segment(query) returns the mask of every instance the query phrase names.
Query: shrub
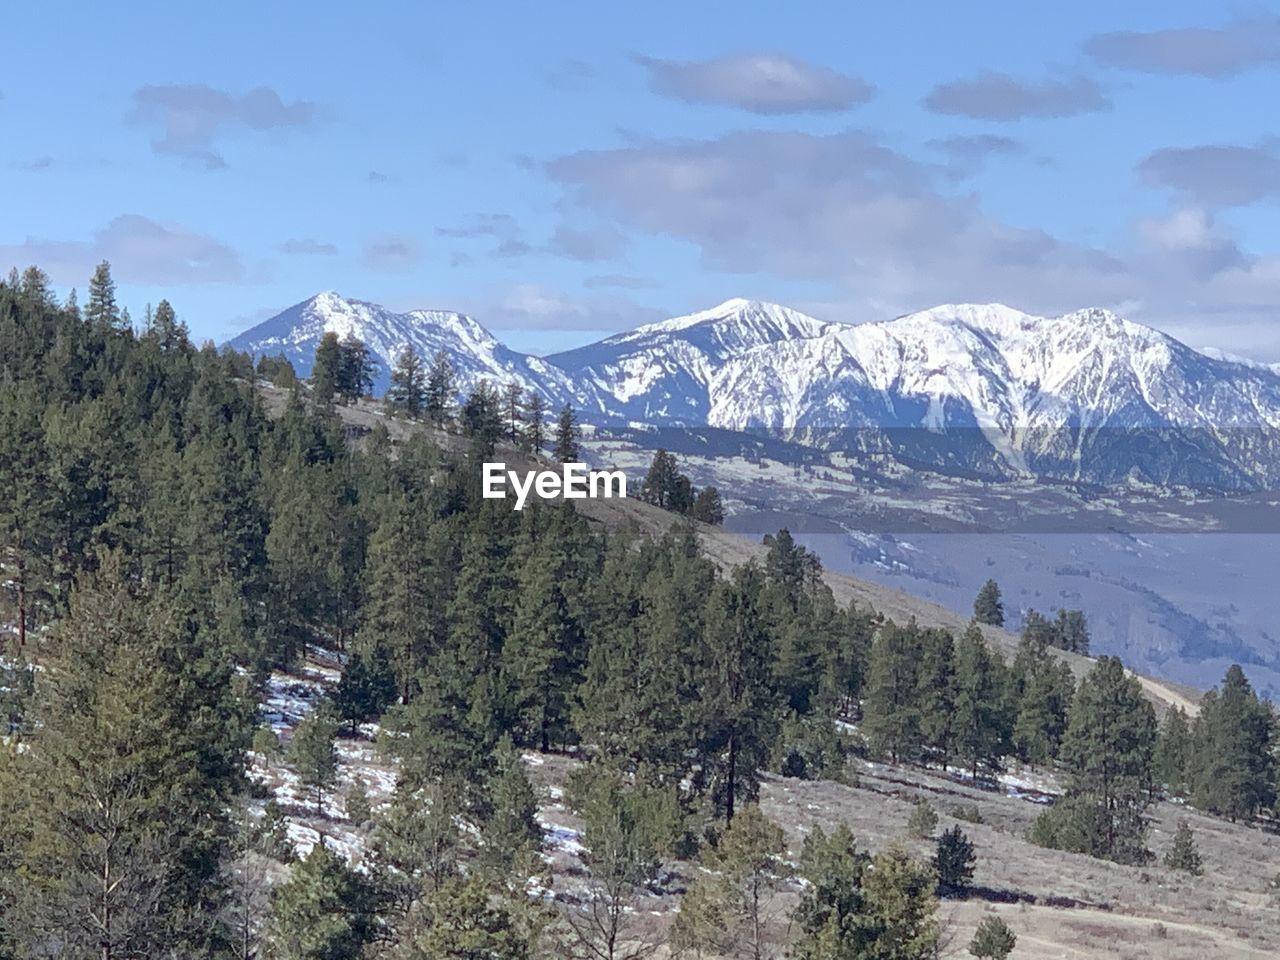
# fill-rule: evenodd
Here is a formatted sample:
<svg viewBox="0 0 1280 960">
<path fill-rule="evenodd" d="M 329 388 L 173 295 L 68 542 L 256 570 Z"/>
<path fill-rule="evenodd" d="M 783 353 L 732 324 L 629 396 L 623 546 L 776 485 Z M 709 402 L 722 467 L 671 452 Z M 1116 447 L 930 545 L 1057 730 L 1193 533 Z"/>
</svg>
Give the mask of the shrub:
<svg viewBox="0 0 1280 960">
<path fill-rule="evenodd" d="M 970 954 L 978 958 L 990 958 L 990 960 L 1004 960 L 1012 951 L 1016 944 L 1016 936 L 1004 921 L 998 917 L 988 917 L 983 919 L 969 945 Z"/>
<path fill-rule="evenodd" d="M 1172 845 L 1166 853 L 1164 860 L 1165 864 L 1172 869 L 1184 871 L 1194 876 L 1200 875 L 1202 871 L 1202 861 L 1195 843 L 1193 833 L 1188 822 L 1184 819 L 1179 821 Z"/>
<path fill-rule="evenodd" d="M 975 804 L 960 804 L 951 809 L 951 815 L 956 819 L 974 824 L 984 824 L 985 822 L 977 805 Z"/>
<path fill-rule="evenodd" d="M 938 816 L 927 800 L 919 800 L 915 805 L 907 825 L 909 835 L 919 839 L 927 839 L 931 838 L 938 822 Z"/>
</svg>

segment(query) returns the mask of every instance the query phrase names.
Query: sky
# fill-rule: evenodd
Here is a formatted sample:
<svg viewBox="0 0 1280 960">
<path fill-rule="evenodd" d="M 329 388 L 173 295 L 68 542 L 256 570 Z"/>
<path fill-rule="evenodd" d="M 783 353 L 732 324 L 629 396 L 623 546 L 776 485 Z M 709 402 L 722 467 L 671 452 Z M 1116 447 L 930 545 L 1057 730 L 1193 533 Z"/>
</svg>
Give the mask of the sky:
<svg viewBox="0 0 1280 960">
<path fill-rule="evenodd" d="M 1100 305 L 1189 341 L 1257 359 L 1280 360 L 1280 6 L 1177 2 L 957 3 L 483 3 L 133 3 L 113 9 L 50 0 L 6 9 L 6 48 L 0 67 L 0 270 L 39 264 L 63 291 L 84 287 L 95 263 L 110 260 L 121 300 L 138 317 L 146 305 L 167 297 L 198 338 L 221 341 L 324 289 L 393 307 L 463 309 L 516 349 L 542 354 L 739 296 L 780 302 L 828 320 L 873 321 L 948 302 L 1000 302 L 1043 315 Z"/>
</svg>

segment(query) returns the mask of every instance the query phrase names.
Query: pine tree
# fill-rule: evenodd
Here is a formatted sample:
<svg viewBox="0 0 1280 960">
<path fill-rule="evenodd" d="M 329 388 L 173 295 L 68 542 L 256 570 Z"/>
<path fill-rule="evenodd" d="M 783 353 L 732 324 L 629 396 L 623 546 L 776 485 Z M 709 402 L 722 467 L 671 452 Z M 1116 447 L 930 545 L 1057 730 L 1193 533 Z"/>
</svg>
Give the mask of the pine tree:
<svg viewBox="0 0 1280 960">
<path fill-rule="evenodd" d="M 489 814 L 483 830 L 484 846 L 483 852 L 486 863 L 503 878 L 516 868 L 527 873 L 542 844 L 542 832 L 537 820 L 538 807 L 535 792 L 524 769 L 520 754 L 505 737 L 495 751 L 495 771 L 488 787 Z"/>
<path fill-rule="evenodd" d="M 758 771 L 764 764 L 776 709 L 771 691 L 769 638 L 756 600 L 762 590 L 763 576 L 754 563 L 737 568 L 731 581 L 718 583 L 710 595 L 707 613 L 701 691 L 707 742 L 705 748 L 712 762 L 714 792 L 728 822 L 732 822 L 738 802 L 753 799 L 758 788 Z"/>
<path fill-rule="evenodd" d="M 339 393 L 342 385 L 343 367 L 342 351 L 338 336 L 333 332 L 326 332 L 317 346 L 311 375 L 312 393 L 319 403 L 331 403 Z"/>
<path fill-rule="evenodd" d="M 978 593 L 974 603 L 974 619 L 977 623 L 1002 627 L 1005 621 L 1004 611 L 999 584 L 993 579 L 988 579 Z"/>
<path fill-rule="evenodd" d="M 664 509 L 674 509 L 674 503 L 678 496 L 678 485 L 680 476 L 674 456 L 664 449 L 659 449 L 654 455 L 642 485 L 640 496 L 644 501 Z"/>
<path fill-rule="evenodd" d="M 1205 695 L 1194 725 L 1190 778 L 1194 802 L 1199 808 L 1234 819 L 1250 819 L 1260 808 L 1268 806 L 1275 800 L 1275 766 L 1269 746 L 1273 736 L 1273 720 L 1266 706 L 1260 702 L 1239 665 L 1231 665 L 1219 687 Z"/>
<path fill-rule="evenodd" d="M 1052 644 L 1060 649 L 1085 656 L 1089 656 L 1090 638 L 1086 619 L 1081 611 L 1059 609 L 1056 617 L 1052 625 L 1054 637 Z"/>
<path fill-rule="evenodd" d="M 349 335 L 340 343 L 336 389 L 345 403 L 353 403 L 370 392 L 376 370 L 375 363 L 365 344 L 353 335 Z"/>
<path fill-rule="evenodd" d="M 289 742 L 289 761 L 295 769 L 302 784 L 314 791 L 317 816 L 323 812 L 324 791 L 335 781 L 337 767 L 337 759 L 334 741 L 337 731 L 337 722 L 326 702 L 315 709 L 297 725 Z"/>
<path fill-rule="evenodd" d="M 478 876 L 450 883 L 437 894 L 432 903 L 430 924 L 423 933 L 415 937 L 410 948 L 404 955 L 412 960 L 530 960 L 533 956 L 534 933 L 520 920 L 521 912 L 516 905 L 495 897 Z"/>
<path fill-rule="evenodd" d="M 641 888 L 656 876 L 664 855 L 674 842 L 681 823 L 678 802 L 673 789 L 647 786 L 640 777 L 634 784 L 626 784 L 621 773 L 600 764 L 582 769 L 570 783 L 566 795 L 583 820 L 584 860 L 588 868 L 589 910 L 565 912 L 569 935 L 566 947 L 603 960 L 622 960 L 638 920 L 636 907 Z M 576 952 L 561 955 L 581 955 Z"/>
<path fill-rule="evenodd" d="M 520 443 L 524 433 L 523 423 L 524 417 L 522 406 L 523 391 L 519 383 L 511 380 L 506 386 L 504 394 L 504 407 L 505 439 L 514 446 Z"/>
<path fill-rule="evenodd" d="M 954 640 L 948 631 L 937 629 L 929 629 L 922 632 L 916 691 L 914 701 L 919 714 L 919 726 L 922 744 L 935 760 L 945 767 L 953 750 L 956 691 Z"/>
<path fill-rule="evenodd" d="M 110 264 L 104 260 L 98 264 L 90 281 L 88 298 L 84 311 L 84 320 L 99 332 L 118 328 L 122 322 L 115 295 L 115 285 L 111 273 Z"/>
<path fill-rule="evenodd" d="M 709 485 L 698 490 L 689 511 L 690 516 L 697 521 L 713 525 L 723 524 L 725 517 L 724 509 L 718 489 Z"/>
<path fill-rule="evenodd" d="M 1165 865 L 1172 869 L 1184 871 L 1194 876 L 1202 874 L 1202 861 L 1194 839 L 1194 834 L 1187 819 L 1180 819 L 1172 844 L 1164 858 Z"/>
<path fill-rule="evenodd" d="M 1163 785 L 1172 795 L 1185 795 L 1188 791 L 1193 749 L 1191 731 L 1185 711 L 1180 707 L 1175 707 L 1166 714 L 1157 739 L 1154 757 L 1154 773 L 1157 783 Z"/>
<path fill-rule="evenodd" d="M 702 856 L 707 871 L 698 876 L 682 899 L 672 927 L 671 942 L 676 948 L 762 960 L 769 955 L 767 942 L 768 904 L 771 897 L 784 884 L 789 872 L 783 858 L 785 847 L 782 830 L 762 813 L 757 805 L 749 805 L 742 810 L 719 839 L 718 845 Z"/>
<path fill-rule="evenodd" d="M 866 917 L 865 921 L 871 928 L 873 945 L 867 954 L 868 960 L 925 960 L 936 955 L 940 932 L 936 918 L 938 877 L 930 864 L 912 859 L 899 847 L 893 846 L 876 855 L 872 860 L 864 881 Z"/>
<path fill-rule="evenodd" d="M 1085 835 L 1068 841 L 1069 848 L 1126 864 L 1146 860 L 1144 811 L 1148 801 L 1156 728 L 1154 713 L 1136 678 L 1127 674 L 1117 657 L 1102 657 L 1082 681 L 1071 706 L 1070 719 L 1061 754 L 1070 772 L 1065 816 L 1077 815 Z"/>
<path fill-rule="evenodd" d="M 807 882 L 792 916 L 793 922 L 799 929 L 799 935 L 792 947 L 792 956 L 797 960 L 830 960 L 834 958 L 861 958 L 867 956 L 873 939 L 865 924 L 864 913 L 867 908 L 864 886 L 869 860 L 867 855 L 858 851 L 852 833 L 842 823 L 829 835 L 817 826 L 805 837 L 800 860 L 800 875 Z"/>
<path fill-rule="evenodd" d="M 525 420 L 521 441 L 521 448 L 532 453 L 536 456 L 541 454 L 546 442 L 545 433 L 545 405 L 542 395 L 534 390 L 530 390 L 527 395 Z"/>
<path fill-rule="evenodd" d="M 553 743 L 564 742 L 569 725 L 569 709 L 583 669 L 586 652 L 585 629 L 580 622 L 581 612 L 572 598 L 572 568 L 564 545 L 547 538 L 531 552 L 520 571 L 516 593 L 518 598 L 511 630 L 502 647 L 503 667 L 511 684 L 511 697 L 520 741 L 547 752 Z"/>
<path fill-rule="evenodd" d="M 425 411 L 429 419 L 436 424 L 443 424 L 449 418 L 454 401 L 457 384 L 457 376 L 448 354 L 445 350 L 441 349 L 434 354 L 426 376 L 425 397 Z"/>
<path fill-rule="evenodd" d="M 417 788 L 404 779 L 398 782 L 389 804 L 377 814 L 371 842 L 372 873 L 377 877 L 385 902 L 384 912 L 392 929 L 404 924 L 421 902 L 435 895 L 458 874 L 464 855 L 470 852 L 459 825 L 464 811 L 455 794 L 445 786 L 434 782 Z"/>
<path fill-rule="evenodd" d="M 295 865 L 288 879 L 272 893 L 272 926 L 274 954 L 284 960 L 357 960 L 365 944 L 373 939 L 376 930 L 373 893 L 359 874 L 349 869 L 335 853 L 327 849 L 322 838 L 305 858 Z"/>
<path fill-rule="evenodd" d="M 1013 729 L 1013 743 L 1022 759 L 1031 764 L 1044 764 L 1057 757 L 1061 746 L 1074 687 L 1073 677 L 1067 664 L 1048 653 L 1048 623 L 1032 610 L 1028 615 L 1026 628 L 1013 667 L 1018 707 Z"/>
<path fill-rule="evenodd" d="M 0 903 L 13 903 L 10 928 L 26 955 L 37 955 L 55 940 L 68 955 L 201 955 L 219 935 L 222 861 L 229 848 L 228 810 L 241 785 L 251 706 L 237 695 L 231 667 L 206 647 L 189 605 L 176 593 L 147 593 L 130 580 L 119 555 L 105 554 L 99 572 L 83 577 L 53 635 L 32 706 L 33 730 L 14 759 L 23 812 L 17 822 L 6 820 L 2 858 L 16 858 L 17 869 L 0 873 Z"/>
<path fill-rule="evenodd" d="M 981 769 L 994 769 L 999 761 L 1002 745 L 1002 729 L 1006 721 L 1001 701 L 1002 685 L 1000 674 L 1002 666 L 988 648 L 976 623 L 969 626 L 956 644 L 955 669 L 955 695 L 952 725 L 956 757 L 969 769 L 976 781 Z"/>
<path fill-rule="evenodd" d="M 161 350 L 166 352 L 190 350 L 189 333 L 186 325 L 177 319 L 176 312 L 167 299 L 161 299 L 152 316 L 146 335 L 157 343 Z"/>
<path fill-rule="evenodd" d="M 975 862 L 974 846 L 959 826 L 955 825 L 943 832 L 939 839 L 934 859 L 934 867 L 938 875 L 939 889 L 943 892 L 962 891 L 968 888 L 972 882 Z"/>
<path fill-rule="evenodd" d="M 411 344 L 406 344 L 398 355 L 390 376 L 390 385 L 385 402 L 392 413 L 415 420 L 422 414 L 426 400 L 426 377 L 421 359 Z"/>
<path fill-rule="evenodd" d="M 567 404 L 561 410 L 557 424 L 553 454 L 555 460 L 562 463 L 580 462 L 580 433 L 575 413 L 571 405 Z"/>
<path fill-rule="evenodd" d="M 349 786 L 344 797 L 344 809 L 347 819 L 358 828 L 371 819 L 372 809 L 365 784 L 363 779 L 356 777 Z"/>
<path fill-rule="evenodd" d="M 348 659 L 339 681 L 332 694 L 332 701 L 339 719 L 349 722 L 353 733 L 359 724 L 375 721 L 395 698 L 397 686 L 395 674 L 386 660 L 375 651 L 355 650 Z"/>
<path fill-rule="evenodd" d="M 1013 951 L 1017 941 L 1016 935 L 1000 917 L 988 916 L 981 921 L 968 947 L 969 953 L 980 960 L 1003 960 Z"/>
<path fill-rule="evenodd" d="M 904 628 L 889 622 L 881 628 L 872 646 L 864 706 L 863 731 L 873 752 L 888 757 L 894 762 L 917 758 L 921 744 L 920 715 L 916 699 L 919 681 L 920 631 L 913 623 Z"/>
</svg>

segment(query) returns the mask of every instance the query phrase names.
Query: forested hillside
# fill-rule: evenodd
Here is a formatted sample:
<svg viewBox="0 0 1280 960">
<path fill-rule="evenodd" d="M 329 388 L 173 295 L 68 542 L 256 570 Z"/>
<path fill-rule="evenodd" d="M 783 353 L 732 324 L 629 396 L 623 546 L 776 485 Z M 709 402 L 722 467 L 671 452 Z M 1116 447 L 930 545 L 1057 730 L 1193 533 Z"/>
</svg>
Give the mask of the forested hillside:
<svg viewBox="0 0 1280 960">
<path fill-rule="evenodd" d="M 666 531 L 594 525 L 568 504 L 481 499 L 479 465 L 497 446 L 570 460 L 577 444 L 572 409 L 547 425 L 519 393 L 483 383 L 459 398 L 441 361 L 404 355 L 385 406 L 398 428 L 352 429 L 339 410 L 367 391 L 358 344 L 322 343 L 313 383 L 297 383 L 288 364 L 192 344 L 174 308 L 162 300 L 135 327 L 102 265 L 83 305 L 56 302 L 38 269 L 0 282 L 0 534 L 5 628 L 0 692 L 7 728 L 0 760 L 0 957 L 479 958 L 693 956 L 925 959 L 942 949 L 939 898 L 965 898 L 973 876 L 973 847 L 960 825 L 942 833 L 932 857 L 894 843 L 871 855 L 843 824 L 823 830 L 817 807 L 793 856 L 784 833 L 802 825 L 766 817 L 762 783 L 853 783 L 857 763 L 927 770 L 994 791 L 1010 764 L 1051 775 L 1063 791 L 1028 827 L 1036 845 L 1154 869 L 1198 871 L 1190 828 L 1175 859 L 1157 869 L 1148 839 L 1152 806 L 1171 796 L 1234 822 L 1269 818 L 1276 800 L 1275 717 L 1234 667 L 1193 718 L 1173 709 L 1160 724 L 1138 681 L 1114 658 L 1099 658 L 1079 682 L 1050 647 L 1081 644 L 1082 623 L 1028 630 L 1008 662 L 976 623 L 954 632 L 838 603 L 815 558 L 783 530 L 765 540 L 763 556 L 726 570 L 702 549 L 687 477 Z M 392 776 L 389 796 L 333 798 L 340 745 L 366 737 Z M 276 733 L 267 714 L 282 680 L 320 662 L 337 666 L 319 695 Z M 542 789 L 575 817 L 571 870 L 541 816 Z M 307 809 L 283 810 L 262 770 L 285 770 Z M 974 610 L 984 624 L 1001 621 L 995 585 Z M 320 827 L 304 852 L 289 825 L 304 815 Z M 288 399 L 269 413 L 258 381 L 271 380 Z M 937 814 L 922 808 L 914 833 L 932 839 Z M 1008 931 L 990 925 L 979 947 L 999 947 Z M 560 783 L 536 783 L 538 768 L 564 770 Z M 341 823 L 355 844 L 326 843 Z M 671 507 L 655 480 L 647 498 Z M 653 476 L 680 477 L 666 460 Z"/>
</svg>

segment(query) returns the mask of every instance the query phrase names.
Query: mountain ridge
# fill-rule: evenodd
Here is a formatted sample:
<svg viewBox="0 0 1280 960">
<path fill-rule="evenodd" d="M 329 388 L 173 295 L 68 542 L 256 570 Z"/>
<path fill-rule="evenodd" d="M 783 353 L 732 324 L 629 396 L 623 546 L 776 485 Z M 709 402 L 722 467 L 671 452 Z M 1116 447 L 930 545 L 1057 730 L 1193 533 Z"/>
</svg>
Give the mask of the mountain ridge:
<svg viewBox="0 0 1280 960">
<path fill-rule="evenodd" d="M 891 452 L 913 461 L 988 474 L 994 479 L 1035 476 L 1094 483 L 1142 481 L 1241 490 L 1280 485 L 1280 372 L 1202 353 L 1166 334 L 1098 307 L 1051 317 L 1036 316 L 1002 304 L 945 304 L 884 321 L 856 324 L 820 320 L 779 304 L 736 298 L 698 312 L 638 327 L 577 348 L 540 357 L 511 350 L 472 317 L 452 311 L 418 310 L 401 313 L 324 291 L 231 340 L 231 346 L 258 355 L 283 351 L 304 376 L 323 332 L 360 336 L 378 360 L 377 390 L 385 390 L 394 356 L 408 343 L 426 357 L 443 348 L 451 358 L 464 391 L 483 377 L 540 392 L 553 407 L 571 402 L 585 421 L 603 425 L 710 426 L 734 432 L 764 431 L 861 453 Z"/>
</svg>

